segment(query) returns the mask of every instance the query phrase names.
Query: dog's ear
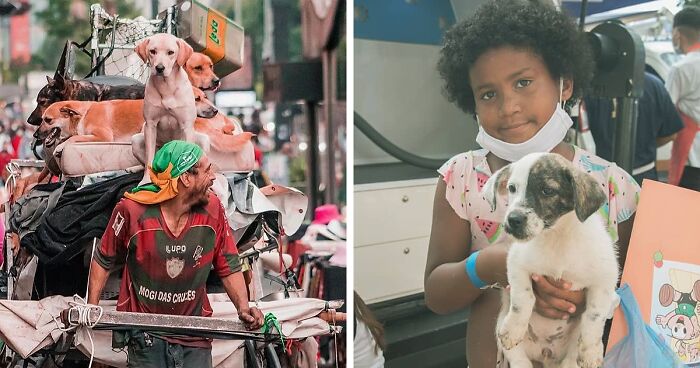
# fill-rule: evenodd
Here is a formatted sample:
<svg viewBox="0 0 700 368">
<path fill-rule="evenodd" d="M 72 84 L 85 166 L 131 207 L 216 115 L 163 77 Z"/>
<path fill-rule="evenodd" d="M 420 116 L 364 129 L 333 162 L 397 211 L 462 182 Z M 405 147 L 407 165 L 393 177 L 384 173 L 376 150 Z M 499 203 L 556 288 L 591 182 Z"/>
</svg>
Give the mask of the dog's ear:
<svg viewBox="0 0 700 368">
<path fill-rule="evenodd" d="M 62 74 L 58 73 L 54 76 L 54 86 L 58 88 L 59 89 L 63 89 L 65 85 L 65 79 Z"/>
<path fill-rule="evenodd" d="M 51 85 L 52 84 L 54 83 L 54 79 L 50 78 L 52 77 L 46 76 L 47 80 L 47 84 Z"/>
<path fill-rule="evenodd" d="M 187 61 L 191 56 L 193 52 L 193 48 L 182 39 L 178 37 L 177 41 L 179 48 L 176 62 L 180 67 L 184 67 Z"/>
<path fill-rule="evenodd" d="M 583 222 L 600 208 L 605 202 L 607 198 L 606 194 L 603 190 L 598 182 L 590 175 L 582 171 L 576 169 L 572 169 L 572 179 L 574 198 L 574 206 L 575 212 L 579 220 Z"/>
<path fill-rule="evenodd" d="M 65 107 L 61 107 L 59 111 L 67 117 L 72 119 L 72 118 L 81 116 L 80 112 L 79 112 L 68 106 L 63 106 Z"/>
<path fill-rule="evenodd" d="M 148 50 L 147 50 L 149 42 L 149 38 L 145 38 L 147 39 L 142 40 L 135 48 L 134 50 L 139 57 L 141 58 L 144 63 L 148 63 Z"/>
<path fill-rule="evenodd" d="M 506 187 L 511 174 L 511 165 L 509 164 L 495 172 L 487 181 L 483 188 L 482 193 L 487 201 L 490 205 L 492 211 L 496 210 L 497 196 L 499 194 L 506 194 L 507 192 Z"/>
</svg>

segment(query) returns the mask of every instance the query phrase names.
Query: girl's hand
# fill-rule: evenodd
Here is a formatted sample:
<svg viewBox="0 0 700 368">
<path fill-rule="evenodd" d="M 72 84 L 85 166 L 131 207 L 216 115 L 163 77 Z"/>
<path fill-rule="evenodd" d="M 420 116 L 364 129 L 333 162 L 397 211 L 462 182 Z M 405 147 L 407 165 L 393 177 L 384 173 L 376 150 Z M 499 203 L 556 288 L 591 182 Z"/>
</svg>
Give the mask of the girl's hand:
<svg viewBox="0 0 700 368">
<path fill-rule="evenodd" d="M 552 280 L 551 278 L 533 274 L 532 276 L 534 293 L 536 298 L 534 310 L 542 316 L 554 319 L 568 319 L 573 316 L 577 316 L 581 314 L 585 308 L 585 294 L 584 290 L 574 291 L 570 291 L 571 283 L 561 280 Z"/>
</svg>

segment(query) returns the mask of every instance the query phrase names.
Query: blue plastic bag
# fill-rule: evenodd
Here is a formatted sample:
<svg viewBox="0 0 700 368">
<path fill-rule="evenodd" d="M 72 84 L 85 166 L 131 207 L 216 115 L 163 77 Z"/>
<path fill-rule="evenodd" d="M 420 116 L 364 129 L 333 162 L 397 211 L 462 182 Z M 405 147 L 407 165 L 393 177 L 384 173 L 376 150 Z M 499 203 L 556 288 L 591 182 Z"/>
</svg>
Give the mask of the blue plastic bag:
<svg viewBox="0 0 700 368">
<path fill-rule="evenodd" d="M 638 304 L 628 284 L 626 284 L 617 290 L 628 327 L 628 335 L 611 348 L 604 360 L 603 368 L 680 368 L 684 366 L 673 351 L 656 333 L 652 328 L 645 323 L 641 315 Z"/>
</svg>

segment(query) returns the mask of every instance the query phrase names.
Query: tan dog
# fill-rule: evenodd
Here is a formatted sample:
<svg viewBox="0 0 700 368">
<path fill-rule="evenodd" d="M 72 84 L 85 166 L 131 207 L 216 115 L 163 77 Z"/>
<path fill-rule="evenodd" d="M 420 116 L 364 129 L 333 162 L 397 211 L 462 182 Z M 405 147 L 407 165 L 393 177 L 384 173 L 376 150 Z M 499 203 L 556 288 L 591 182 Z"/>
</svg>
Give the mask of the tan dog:
<svg viewBox="0 0 700 368">
<path fill-rule="evenodd" d="M 185 70 L 192 85 L 195 87 L 205 91 L 215 91 L 220 86 L 220 80 L 214 72 L 212 60 L 206 54 L 194 52 L 185 65 Z"/>
<path fill-rule="evenodd" d="M 157 148 L 167 142 L 178 139 L 198 144 L 205 152 L 209 152 L 209 140 L 206 135 L 194 132 L 194 124 L 196 113 L 195 98 L 187 75 L 183 68 L 186 62 L 193 53 L 193 49 L 183 40 L 168 34 L 157 34 L 147 38 L 136 46 L 135 51 L 150 67 L 150 75 L 146 85 L 143 107 L 143 116 L 145 121 L 142 133 L 137 134 L 132 137 L 132 149 L 135 157 L 147 166 L 152 162 Z M 144 176 L 140 184 L 144 184 L 150 182 L 148 170 L 144 170 Z"/>
</svg>

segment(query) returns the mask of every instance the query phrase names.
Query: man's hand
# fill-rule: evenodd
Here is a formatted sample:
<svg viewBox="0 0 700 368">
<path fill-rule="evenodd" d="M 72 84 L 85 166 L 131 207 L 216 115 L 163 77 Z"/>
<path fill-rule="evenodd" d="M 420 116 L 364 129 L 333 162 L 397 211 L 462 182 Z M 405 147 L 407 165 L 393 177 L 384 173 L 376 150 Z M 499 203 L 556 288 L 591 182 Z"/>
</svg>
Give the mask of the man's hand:
<svg viewBox="0 0 700 368">
<path fill-rule="evenodd" d="M 238 313 L 239 319 L 246 324 L 246 328 L 249 330 L 256 330 L 262 327 L 264 322 L 264 316 L 260 310 L 256 307 L 252 307 L 245 310 L 240 310 Z"/>
<path fill-rule="evenodd" d="M 585 293 L 583 290 L 575 291 L 570 291 L 571 283 L 561 280 L 553 280 L 548 277 L 544 277 L 540 275 L 532 275 L 534 293 L 536 298 L 535 307 L 535 311 L 542 316 L 554 319 L 568 319 L 573 316 L 577 316 L 581 314 L 585 308 Z"/>
</svg>

